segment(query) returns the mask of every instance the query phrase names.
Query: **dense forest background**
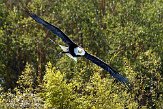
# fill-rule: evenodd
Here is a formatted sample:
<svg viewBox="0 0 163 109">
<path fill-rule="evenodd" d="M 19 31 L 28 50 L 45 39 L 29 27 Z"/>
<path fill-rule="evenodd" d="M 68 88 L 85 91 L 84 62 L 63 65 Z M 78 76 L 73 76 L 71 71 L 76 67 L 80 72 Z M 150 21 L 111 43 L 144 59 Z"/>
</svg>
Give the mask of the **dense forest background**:
<svg viewBox="0 0 163 109">
<path fill-rule="evenodd" d="M 0 109 L 22 109 L 26 108 L 33 109 L 45 109 L 49 108 L 58 109 L 159 109 L 163 108 L 163 0 L 1 0 L 0 3 Z M 29 17 L 22 9 L 25 7 L 42 18 L 58 27 L 63 31 L 75 42 L 81 46 L 90 53 L 102 59 L 123 75 L 129 79 L 133 86 L 130 91 L 121 83 L 117 81 L 99 67 L 84 58 L 79 58 L 77 63 L 65 55 L 60 53 L 62 52 L 58 44 L 64 45 L 60 38 L 59 38 Z M 53 39 L 54 43 L 49 40 L 49 38 Z"/>
</svg>

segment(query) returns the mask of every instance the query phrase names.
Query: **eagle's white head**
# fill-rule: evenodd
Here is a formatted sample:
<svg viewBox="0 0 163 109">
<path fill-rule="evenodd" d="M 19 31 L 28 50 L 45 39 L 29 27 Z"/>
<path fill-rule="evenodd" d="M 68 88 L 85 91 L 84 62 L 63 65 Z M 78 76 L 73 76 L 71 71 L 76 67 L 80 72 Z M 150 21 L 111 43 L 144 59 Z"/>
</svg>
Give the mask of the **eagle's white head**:
<svg viewBox="0 0 163 109">
<path fill-rule="evenodd" d="M 75 48 L 74 49 L 75 56 L 76 55 L 82 56 L 85 55 L 85 50 L 84 49 L 80 47 L 77 47 Z"/>
</svg>

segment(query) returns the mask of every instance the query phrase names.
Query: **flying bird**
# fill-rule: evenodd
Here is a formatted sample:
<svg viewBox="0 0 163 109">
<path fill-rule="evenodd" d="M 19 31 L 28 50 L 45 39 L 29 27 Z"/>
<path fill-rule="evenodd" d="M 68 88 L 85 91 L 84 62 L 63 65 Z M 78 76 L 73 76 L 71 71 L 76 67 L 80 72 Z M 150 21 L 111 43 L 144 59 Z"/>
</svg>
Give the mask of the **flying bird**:
<svg viewBox="0 0 163 109">
<path fill-rule="evenodd" d="M 84 57 L 92 62 L 97 65 L 104 69 L 106 71 L 110 73 L 110 75 L 116 79 L 121 82 L 129 88 L 130 86 L 130 84 L 127 78 L 124 77 L 112 68 L 107 64 L 97 57 L 94 56 L 90 54 L 81 47 L 79 46 L 75 43 L 65 34 L 58 28 L 55 26 L 51 24 L 39 17 L 35 14 L 28 11 L 27 10 L 28 15 L 32 18 L 37 22 L 41 24 L 53 33 L 62 39 L 62 41 L 68 45 L 68 47 L 67 47 L 60 45 L 59 45 L 63 51 L 65 53 L 70 57 L 76 61 L 77 61 L 78 56 L 79 57 Z"/>
</svg>

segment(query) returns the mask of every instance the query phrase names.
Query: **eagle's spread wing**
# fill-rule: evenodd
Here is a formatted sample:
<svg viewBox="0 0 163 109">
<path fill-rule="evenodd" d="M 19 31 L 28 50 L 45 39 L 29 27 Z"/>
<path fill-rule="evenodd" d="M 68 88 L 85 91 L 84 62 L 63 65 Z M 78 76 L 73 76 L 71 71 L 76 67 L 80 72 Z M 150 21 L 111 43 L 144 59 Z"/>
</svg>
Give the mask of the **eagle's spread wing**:
<svg viewBox="0 0 163 109">
<path fill-rule="evenodd" d="M 51 31 L 56 35 L 62 39 L 63 41 L 64 42 L 69 45 L 74 44 L 74 42 L 69 39 L 68 36 L 63 33 L 60 29 L 53 25 L 42 19 L 35 14 L 28 12 L 28 15 L 31 17 L 37 22 L 41 24 Z"/>
<path fill-rule="evenodd" d="M 130 85 L 127 78 L 123 77 L 123 76 L 113 69 L 107 64 L 98 58 L 86 52 L 84 56 L 85 58 L 91 61 L 105 70 L 110 73 L 111 77 L 112 76 L 121 82 L 126 85 L 130 88 Z"/>
</svg>

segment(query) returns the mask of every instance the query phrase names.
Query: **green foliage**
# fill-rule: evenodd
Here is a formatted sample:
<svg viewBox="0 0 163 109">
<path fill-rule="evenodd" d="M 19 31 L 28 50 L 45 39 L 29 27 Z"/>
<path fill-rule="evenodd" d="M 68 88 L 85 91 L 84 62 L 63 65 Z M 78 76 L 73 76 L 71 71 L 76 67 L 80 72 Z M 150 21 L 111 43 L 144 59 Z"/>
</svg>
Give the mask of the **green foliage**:
<svg viewBox="0 0 163 109">
<path fill-rule="evenodd" d="M 46 107 L 64 108 L 69 108 L 70 103 L 73 96 L 71 96 L 72 94 L 72 84 L 68 83 L 67 84 L 65 80 L 64 79 L 64 74 L 61 74 L 61 72 L 56 70 L 55 67 L 52 67 L 51 63 L 48 63 L 47 67 L 46 68 L 46 72 L 44 78 L 45 95 L 45 103 Z"/>
<path fill-rule="evenodd" d="M 21 75 L 19 77 L 17 82 L 19 87 L 17 87 L 24 91 L 28 91 L 25 89 L 30 89 L 30 93 L 31 92 L 34 86 L 34 77 L 36 76 L 35 72 L 33 68 L 30 64 L 27 63 L 25 68 L 25 72 L 24 70 Z"/>
<path fill-rule="evenodd" d="M 163 81 L 163 66 L 162 68 L 163 60 L 163 20 L 163 9 L 162 0 L 147 1 L 133 0 L 119 0 L 115 1 L 111 0 L 56 0 L 52 1 L 48 0 L 24 0 L 20 1 L 14 0 L 3 0 L 0 4 L 0 87 L 4 90 L 0 90 L 0 108 L 26 108 L 36 108 L 55 108 L 78 109 L 108 109 L 127 108 L 131 109 L 142 108 L 162 108 L 163 96 Z M 68 57 L 60 54 L 61 50 L 57 44 L 64 44 L 61 40 L 46 29 L 27 16 L 23 10 L 24 7 L 26 7 L 37 15 L 60 28 L 64 32 L 75 42 L 80 45 L 89 52 L 97 56 L 112 66 L 123 75 L 128 78 L 133 85 L 132 91 L 128 92 L 126 88 L 121 83 L 117 82 L 106 72 L 92 63 L 80 57 L 76 63 Z M 55 44 L 50 42 L 49 37 L 54 40 Z M 50 61 L 52 63 L 45 64 Z"/>
<path fill-rule="evenodd" d="M 135 71 L 139 72 L 138 76 L 137 74 L 137 81 L 139 89 L 137 89 L 137 90 L 140 95 L 138 95 L 139 102 L 143 101 L 147 106 L 148 108 L 151 107 L 157 107 L 156 103 L 154 102 L 157 102 L 156 99 L 159 99 L 158 96 L 161 91 L 162 93 L 162 89 L 160 87 L 161 83 L 162 85 L 161 74 L 160 70 L 161 62 L 160 57 L 154 52 L 151 50 L 149 50 L 143 53 L 138 56 L 136 64 L 138 64 L 140 65 L 135 68 Z"/>
<path fill-rule="evenodd" d="M 115 91 L 117 90 L 109 79 L 105 78 L 101 78 L 99 71 L 95 73 L 91 76 L 89 81 L 85 83 L 80 81 L 73 77 L 71 81 L 67 81 L 65 73 L 62 73 L 54 67 L 53 68 L 51 63 L 47 63 L 49 64 L 46 67 L 46 72 L 44 78 L 44 86 L 45 93 L 43 94 L 45 99 L 45 107 L 48 108 L 56 108 L 61 109 L 59 108 L 74 109 L 72 108 L 79 109 L 86 109 L 90 108 L 103 109 L 113 108 L 114 109 L 121 108 L 125 107 L 126 103 L 128 105 L 126 107 L 130 108 L 135 108 L 139 105 L 131 98 L 130 99 L 130 94 L 125 91 L 119 92 Z"/>
<path fill-rule="evenodd" d="M 33 87 L 34 81 L 34 71 L 33 67 L 29 64 L 27 64 L 24 71 L 22 73 L 19 77 L 19 78 L 17 82 L 18 86 L 13 90 L 15 91 L 9 90 L 7 91 L 9 92 L 2 92 L 1 95 L 2 95 L 0 99 L 1 105 L 2 108 L 7 109 L 23 108 L 34 109 L 40 107 L 38 108 L 43 108 L 43 103 L 42 99 L 38 93 L 38 91 Z"/>
</svg>

